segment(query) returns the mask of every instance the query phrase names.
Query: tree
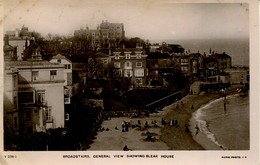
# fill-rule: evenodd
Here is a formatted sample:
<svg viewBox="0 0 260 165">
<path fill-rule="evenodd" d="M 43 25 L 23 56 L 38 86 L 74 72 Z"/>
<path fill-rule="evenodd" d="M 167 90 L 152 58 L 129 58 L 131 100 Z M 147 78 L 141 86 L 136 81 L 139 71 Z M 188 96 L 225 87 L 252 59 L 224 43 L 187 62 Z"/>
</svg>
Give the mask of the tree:
<svg viewBox="0 0 260 165">
<path fill-rule="evenodd" d="M 166 77 L 166 81 L 170 84 L 169 85 L 168 87 L 171 89 L 178 90 L 185 88 L 189 83 L 189 78 L 183 75 L 182 74 L 180 70 L 179 70 L 175 71 L 175 72 L 173 76 L 171 75 Z"/>
</svg>

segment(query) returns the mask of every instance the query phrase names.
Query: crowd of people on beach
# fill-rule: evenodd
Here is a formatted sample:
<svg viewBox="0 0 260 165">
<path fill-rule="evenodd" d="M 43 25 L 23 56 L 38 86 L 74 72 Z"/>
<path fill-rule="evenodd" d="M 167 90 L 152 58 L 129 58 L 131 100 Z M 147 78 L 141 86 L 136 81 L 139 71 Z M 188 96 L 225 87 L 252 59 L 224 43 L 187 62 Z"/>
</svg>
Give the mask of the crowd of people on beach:
<svg viewBox="0 0 260 165">
<path fill-rule="evenodd" d="M 125 121 L 123 120 L 121 127 L 122 132 L 128 132 L 130 128 L 138 128 L 139 130 L 153 128 L 151 127 L 157 128 L 155 127 L 160 127 L 160 126 L 156 120 L 148 121 L 146 121 L 144 122 L 139 119 L 138 118 L 137 123 L 135 123 L 130 119 L 129 121 Z M 165 126 L 174 127 L 178 128 L 180 126 L 178 120 L 167 120 L 163 118 L 161 118 L 161 126 Z M 99 131 L 109 131 L 113 129 L 105 128 L 100 126 L 99 129 Z M 150 140 L 152 139 L 151 133 L 148 131 L 146 132 L 147 138 L 145 139 Z M 186 122 L 185 127 L 185 131 L 188 132 L 189 132 L 189 126 Z M 116 124 L 116 127 L 115 125 L 114 130 L 119 130 L 119 129 Z M 109 120 L 111 120 L 111 117 L 108 117 Z M 142 126 L 142 122 L 144 123 Z"/>
<path fill-rule="evenodd" d="M 134 113 L 133 117 L 137 119 L 135 119 L 129 118 L 129 121 L 125 121 L 124 119 L 121 125 L 121 131 L 124 132 L 129 132 L 130 129 L 137 128 L 142 131 L 143 130 L 148 130 L 144 133 L 141 134 L 146 135 L 146 141 L 151 141 L 156 140 L 156 137 L 152 137 L 153 133 L 152 134 L 149 130 L 149 128 L 164 127 L 173 127 L 177 128 L 181 126 L 178 120 L 176 119 L 169 119 L 161 118 L 161 122 L 158 123 L 156 120 L 145 120 L 141 118 L 138 119 L 138 115 Z M 184 102 L 182 101 L 176 103 L 176 110 L 179 109 L 183 109 L 181 108 L 184 104 Z M 185 132 L 189 133 L 190 131 L 189 124 L 185 123 L 184 126 L 184 128 Z M 100 127 L 100 131 L 111 131 L 114 129 L 108 128 Z M 194 134 L 197 135 L 200 131 L 200 129 L 198 125 L 196 125 Z M 128 151 L 132 149 L 129 149 L 126 144 L 123 148 L 124 151 Z M 114 130 L 118 131 L 119 129 L 120 128 L 116 125 L 115 124 Z M 106 116 L 105 120 L 111 120 L 111 116 Z M 194 109 L 194 105 L 190 103 L 191 109 Z M 179 103 L 182 106 L 180 107 L 179 108 Z"/>
</svg>

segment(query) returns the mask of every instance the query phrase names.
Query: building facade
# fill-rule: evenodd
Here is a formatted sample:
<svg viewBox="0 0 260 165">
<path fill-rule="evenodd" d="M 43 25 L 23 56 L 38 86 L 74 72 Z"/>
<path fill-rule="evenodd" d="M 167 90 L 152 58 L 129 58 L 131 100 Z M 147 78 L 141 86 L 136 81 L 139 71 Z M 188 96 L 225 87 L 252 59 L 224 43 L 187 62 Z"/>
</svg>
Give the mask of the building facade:
<svg viewBox="0 0 260 165">
<path fill-rule="evenodd" d="M 221 54 L 217 54 L 217 53 L 213 55 L 214 57 L 218 62 L 218 69 L 220 73 L 224 72 L 225 69 L 230 69 L 231 67 L 231 57 L 224 52 Z"/>
<path fill-rule="evenodd" d="M 146 59 L 147 55 L 144 53 L 142 49 L 131 48 L 133 49 L 118 49 L 114 51 L 110 57 L 111 57 L 111 61 L 114 66 L 115 70 L 115 76 L 118 77 L 122 77 L 131 78 L 133 85 L 138 87 L 139 86 L 146 86 L 147 84 L 147 78 Z"/>
<path fill-rule="evenodd" d="M 47 61 L 38 60 L 34 60 L 28 61 L 5 61 L 5 70 L 18 69 L 18 98 L 19 120 L 20 129 L 21 133 L 31 133 L 44 131 L 50 128 L 60 128 L 64 127 L 64 77 L 63 73 L 64 69 L 64 66 L 59 64 L 53 64 Z M 36 56 L 37 52 L 33 55 Z"/>
<path fill-rule="evenodd" d="M 98 52 L 94 54 L 89 56 L 88 61 L 88 77 L 92 79 L 107 79 L 109 76 L 109 69 L 111 69 L 109 65 L 111 64 L 111 58 L 110 56 L 106 54 L 101 52 Z"/>
<path fill-rule="evenodd" d="M 230 79 L 230 83 L 233 84 L 245 84 L 249 83 L 249 68 L 245 67 L 233 67 L 229 69 L 225 69 L 225 72 L 229 74 Z"/>
<path fill-rule="evenodd" d="M 191 76 L 191 65 L 190 61 L 191 57 L 189 54 L 183 53 L 175 53 L 174 55 L 173 53 L 173 58 L 176 70 L 179 70 L 182 74 L 184 76 Z"/>
<path fill-rule="evenodd" d="M 10 149 L 14 149 L 16 148 L 18 143 L 19 143 L 19 134 L 20 136 L 19 129 L 19 121 L 18 100 L 18 70 L 14 68 L 10 69 L 5 69 L 4 74 L 4 138 L 5 144 L 4 148 L 8 150 Z"/>
<path fill-rule="evenodd" d="M 83 39 L 88 42 L 88 46 L 93 47 L 91 48 L 97 50 L 95 49 L 102 47 L 102 48 L 117 47 L 119 46 L 120 41 L 124 39 L 125 37 L 124 24 L 122 23 L 111 23 L 107 21 L 101 21 L 103 22 L 99 25 L 98 25 L 97 29 L 89 29 L 88 25 L 85 29 L 83 28 L 79 30 L 75 30 L 74 33 L 74 37 L 76 37 L 80 41 L 76 43 L 80 46 L 82 42 L 80 40 Z"/>
<path fill-rule="evenodd" d="M 219 69 L 218 62 L 215 58 L 211 57 L 206 57 L 203 59 L 204 69 L 204 74 L 205 78 L 212 76 L 218 75 L 219 73 Z"/>
<path fill-rule="evenodd" d="M 174 64 L 173 60 L 171 56 L 167 54 L 155 53 L 150 53 L 147 58 L 148 79 L 148 83 L 150 87 L 153 86 L 159 86 L 166 87 L 167 85 L 167 81 L 166 79 L 174 75 L 175 67 L 174 69 Z"/>
</svg>

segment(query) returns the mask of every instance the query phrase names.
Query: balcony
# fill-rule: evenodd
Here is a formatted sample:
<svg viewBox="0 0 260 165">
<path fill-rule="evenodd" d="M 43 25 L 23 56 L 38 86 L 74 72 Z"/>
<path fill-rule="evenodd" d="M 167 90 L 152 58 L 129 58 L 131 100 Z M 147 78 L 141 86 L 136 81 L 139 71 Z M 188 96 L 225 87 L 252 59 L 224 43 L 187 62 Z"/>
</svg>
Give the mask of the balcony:
<svg viewBox="0 0 260 165">
<path fill-rule="evenodd" d="M 37 105 L 43 106 L 47 106 L 47 101 L 45 100 L 38 100 L 37 103 Z"/>
</svg>

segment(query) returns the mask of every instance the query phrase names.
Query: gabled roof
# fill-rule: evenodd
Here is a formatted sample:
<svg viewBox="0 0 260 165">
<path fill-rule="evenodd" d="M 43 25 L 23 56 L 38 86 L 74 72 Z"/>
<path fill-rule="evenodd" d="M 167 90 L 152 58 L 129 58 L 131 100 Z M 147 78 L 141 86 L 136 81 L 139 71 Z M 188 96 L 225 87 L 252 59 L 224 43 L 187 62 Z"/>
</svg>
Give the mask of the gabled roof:
<svg viewBox="0 0 260 165">
<path fill-rule="evenodd" d="M 215 58 L 232 58 L 224 52 L 225 53 L 219 54 L 217 54 L 217 53 L 213 55 Z"/>
<path fill-rule="evenodd" d="M 64 56 L 60 54 L 58 54 L 54 56 L 53 55 L 52 59 L 64 59 L 70 62 L 72 61 L 70 60 Z"/>
<path fill-rule="evenodd" d="M 97 53 L 89 56 L 89 58 L 109 58 L 109 55 L 106 54 L 102 52 L 97 52 Z"/>
</svg>

